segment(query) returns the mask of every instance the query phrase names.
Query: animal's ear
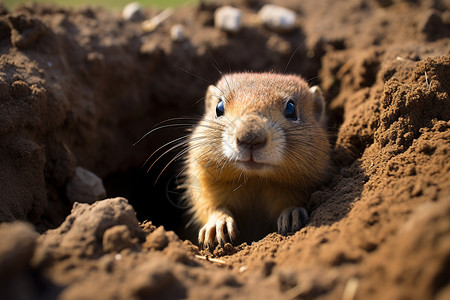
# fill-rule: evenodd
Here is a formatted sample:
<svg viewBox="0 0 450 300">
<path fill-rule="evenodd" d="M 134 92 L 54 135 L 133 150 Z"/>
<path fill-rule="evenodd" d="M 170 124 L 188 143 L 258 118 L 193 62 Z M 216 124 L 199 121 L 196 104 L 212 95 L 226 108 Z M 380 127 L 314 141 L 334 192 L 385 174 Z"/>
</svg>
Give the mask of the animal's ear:
<svg viewBox="0 0 450 300">
<path fill-rule="evenodd" d="M 321 90 L 319 86 L 314 86 L 309 89 L 313 102 L 313 109 L 314 115 L 316 119 L 321 125 L 325 125 L 326 119 L 325 112 L 325 108 L 326 104 Z"/>
<path fill-rule="evenodd" d="M 209 85 L 205 98 L 205 112 L 209 112 L 211 110 L 215 110 L 216 105 L 217 107 L 218 100 L 221 96 L 221 93 L 219 89 L 214 85 Z"/>
</svg>

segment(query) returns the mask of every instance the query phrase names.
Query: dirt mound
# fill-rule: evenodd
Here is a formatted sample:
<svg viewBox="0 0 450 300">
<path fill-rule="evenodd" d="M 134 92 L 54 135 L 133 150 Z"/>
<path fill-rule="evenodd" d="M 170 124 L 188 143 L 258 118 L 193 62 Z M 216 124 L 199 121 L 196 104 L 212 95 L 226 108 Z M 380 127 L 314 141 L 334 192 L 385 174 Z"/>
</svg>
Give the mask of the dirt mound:
<svg viewBox="0 0 450 300">
<path fill-rule="evenodd" d="M 254 20 L 262 1 L 230 1 L 243 12 L 243 27 L 238 34 L 226 34 L 213 26 L 213 12 L 225 1 L 178 9 L 153 32 L 143 32 L 140 20 L 125 21 L 116 13 L 101 9 L 85 8 L 69 10 L 43 5 L 27 5 L 10 12 L 0 7 L 0 219 L 0 294 L 2 299 L 33 298 L 87 299 L 261 298 L 300 299 L 445 299 L 450 297 L 450 50 L 450 8 L 445 1 L 303 1 L 283 0 L 276 3 L 297 12 L 296 30 L 277 34 Z M 216 67 L 223 71 L 275 71 L 301 74 L 312 83 L 321 85 L 328 104 L 330 138 L 334 146 L 335 173 L 330 181 L 311 195 L 313 209 L 309 225 L 293 235 L 283 236 L 273 233 L 258 242 L 216 249 L 214 258 L 208 257 L 189 241 L 182 241 L 186 234 L 181 230 L 175 232 L 183 223 L 180 208 L 170 208 L 175 198 L 167 189 L 177 172 L 175 168 L 166 170 L 154 188 L 152 183 L 171 156 L 163 157 L 148 176 L 139 169 L 145 158 L 164 143 L 182 135 L 182 131 L 166 130 L 151 136 L 132 148 L 132 144 L 155 124 L 170 118 L 201 113 L 201 105 L 196 105 L 209 84 L 221 76 Z M 81 167 L 103 178 L 109 199 L 93 203 L 91 198 L 72 204 L 72 189 L 68 187 Z M 186 40 L 172 42 L 169 32 L 173 24 L 184 24 Z M 177 124 L 188 128 L 195 122 L 182 119 L 166 125 Z M 157 15 L 157 10 L 145 9 L 144 19 Z"/>
</svg>

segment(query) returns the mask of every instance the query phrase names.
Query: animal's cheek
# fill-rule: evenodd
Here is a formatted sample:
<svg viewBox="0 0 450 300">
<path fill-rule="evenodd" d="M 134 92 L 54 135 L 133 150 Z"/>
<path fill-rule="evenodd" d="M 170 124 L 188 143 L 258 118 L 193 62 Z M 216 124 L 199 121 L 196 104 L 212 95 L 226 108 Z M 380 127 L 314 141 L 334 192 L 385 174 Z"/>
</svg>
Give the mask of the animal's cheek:
<svg viewBox="0 0 450 300">
<path fill-rule="evenodd" d="M 255 159 L 259 158 L 263 162 L 268 163 L 272 165 L 276 165 L 280 164 L 283 160 L 283 155 L 285 151 L 285 140 L 283 135 L 276 135 L 270 134 L 270 138 L 268 138 L 266 146 L 258 153 L 255 153 Z"/>
<path fill-rule="evenodd" d="M 234 157 L 237 153 L 236 134 L 236 130 L 234 126 L 232 127 L 227 128 L 223 131 L 222 135 L 221 139 L 222 139 L 221 143 L 223 154 L 230 159 Z"/>
<path fill-rule="evenodd" d="M 290 146 L 288 144 L 287 146 L 286 138 L 284 132 L 282 128 L 277 126 L 274 126 L 271 131 L 270 133 L 270 137 L 268 145 L 267 144 L 268 149 L 271 149 L 271 152 L 273 156 L 274 161 L 277 163 L 281 162 L 283 159 L 284 154 L 286 150 L 286 147 Z"/>
</svg>

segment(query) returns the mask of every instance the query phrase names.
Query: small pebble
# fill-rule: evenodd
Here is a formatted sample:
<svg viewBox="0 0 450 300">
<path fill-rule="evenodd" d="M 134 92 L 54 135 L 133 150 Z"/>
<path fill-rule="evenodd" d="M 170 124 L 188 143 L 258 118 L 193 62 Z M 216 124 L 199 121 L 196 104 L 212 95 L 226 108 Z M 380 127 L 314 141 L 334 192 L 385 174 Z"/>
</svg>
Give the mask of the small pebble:
<svg viewBox="0 0 450 300">
<path fill-rule="evenodd" d="M 170 32 L 171 40 L 177 42 L 182 41 L 186 38 L 184 30 L 184 26 L 180 24 L 177 24 L 172 26 Z"/>
<path fill-rule="evenodd" d="M 68 181 L 66 188 L 66 194 L 68 198 L 71 203 L 77 202 L 82 203 L 87 203 L 91 204 L 97 201 L 102 199 L 106 196 L 106 192 L 104 188 L 102 180 L 96 175 L 88 170 L 81 167 L 75 167 L 75 174 L 73 178 Z"/>
<path fill-rule="evenodd" d="M 142 14 L 142 8 L 141 4 L 137 2 L 132 2 L 134 3 L 130 3 L 125 6 L 122 12 L 122 18 L 126 20 L 136 20 L 140 19 L 143 15 Z"/>
<path fill-rule="evenodd" d="M 219 8 L 215 11 L 214 18 L 215 27 L 227 32 L 237 33 L 240 30 L 241 26 L 242 13 L 239 9 L 228 6 L 224 6 Z"/>
<path fill-rule="evenodd" d="M 279 6 L 268 4 L 269 5 L 264 5 L 258 13 L 259 17 L 265 26 L 272 30 L 280 32 L 285 32 L 291 30 L 295 27 L 296 15 L 294 11 Z"/>
</svg>

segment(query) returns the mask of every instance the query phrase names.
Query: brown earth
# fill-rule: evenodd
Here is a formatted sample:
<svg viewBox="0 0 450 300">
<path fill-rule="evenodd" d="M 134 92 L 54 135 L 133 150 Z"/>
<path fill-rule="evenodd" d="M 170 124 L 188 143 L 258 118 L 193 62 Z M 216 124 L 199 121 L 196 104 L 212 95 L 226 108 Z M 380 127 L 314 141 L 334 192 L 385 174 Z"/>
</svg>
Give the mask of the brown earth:
<svg viewBox="0 0 450 300">
<path fill-rule="evenodd" d="M 27 5 L 10 12 L 0 7 L 0 285 L 0 299 L 204 299 L 450 299 L 450 3 L 446 1 L 335 1 L 286 0 L 276 2 L 298 13 L 297 29 L 288 33 L 273 33 L 254 20 L 262 1 L 231 1 L 244 12 L 244 28 L 237 34 L 226 34 L 213 27 L 213 11 L 222 3 L 216 2 L 178 10 L 151 34 L 141 31 L 141 20 L 123 21 L 118 13 L 98 8 L 63 9 L 44 5 Z M 216 81 L 220 75 L 217 69 L 227 71 L 274 71 L 301 74 L 312 83 L 321 85 L 328 104 L 330 138 L 334 145 L 335 174 L 331 180 L 311 195 L 313 208 L 310 223 L 295 235 L 283 236 L 273 233 L 258 242 L 216 249 L 214 257 L 207 260 L 194 244 L 184 238 L 182 208 L 172 208 L 167 186 L 176 174 L 176 168 L 168 169 L 153 188 L 153 182 L 170 157 L 157 164 L 147 176 L 140 166 L 151 152 L 183 132 L 169 129 L 153 134 L 135 146 L 130 146 L 158 122 L 178 116 L 198 116 L 203 105 L 194 105 L 202 97 L 208 83 Z M 104 179 L 108 197 L 122 196 L 92 203 L 71 203 L 65 189 L 79 165 Z M 187 39 L 182 42 L 172 42 L 169 35 L 171 25 L 184 23 Z M 153 9 L 145 9 L 145 18 L 157 14 Z"/>
</svg>

